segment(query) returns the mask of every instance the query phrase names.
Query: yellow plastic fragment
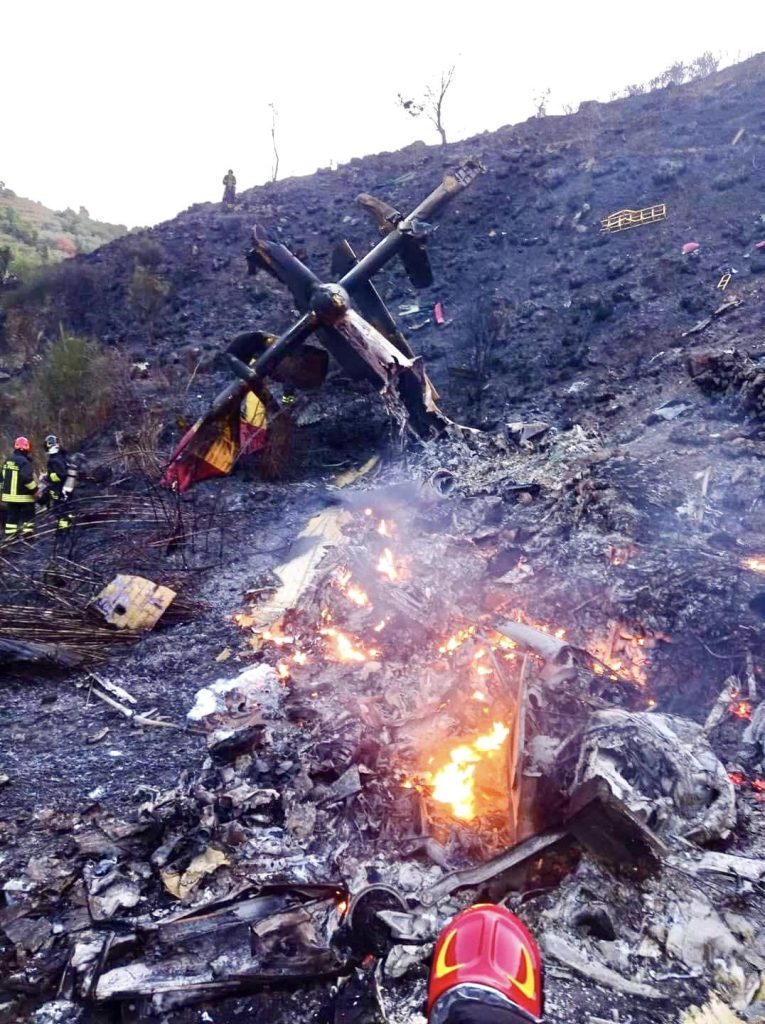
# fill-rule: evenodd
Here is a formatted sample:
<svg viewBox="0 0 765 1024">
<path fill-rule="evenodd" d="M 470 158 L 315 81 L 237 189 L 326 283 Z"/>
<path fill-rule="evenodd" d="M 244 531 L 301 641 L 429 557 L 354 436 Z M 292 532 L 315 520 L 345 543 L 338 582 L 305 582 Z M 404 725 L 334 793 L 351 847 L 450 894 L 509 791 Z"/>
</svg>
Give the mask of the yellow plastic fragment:
<svg viewBox="0 0 765 1024">
<path fill-rule="evenodd" d="M 608 232 L 615 232 L 664 220 L 667 216 L 667 207 L 665 203 L 660 203 L 640 210 L 624 209 L 611 214 L 601 220 L 601 230 Z"/>
<path fill-rule="evenodd" d="M 361 466 L 356 469 L 349 469 L 338 474 L 333 478 L 332 482 L 336 487 L 343 488 L 351 484 L 361 477 L 367 474 L 376 467 L 380 459 L 380 455 L 374 455 Z"/>
<path fill-rule="evenodd" d="M 175 598 L 175 591 L 138 576 L 132 576 L 119 574 L 94 599 L 94 607 L 103 614 L 106 621 L 121 629 L 146 630 L 153 628 Z"/>
</svg>

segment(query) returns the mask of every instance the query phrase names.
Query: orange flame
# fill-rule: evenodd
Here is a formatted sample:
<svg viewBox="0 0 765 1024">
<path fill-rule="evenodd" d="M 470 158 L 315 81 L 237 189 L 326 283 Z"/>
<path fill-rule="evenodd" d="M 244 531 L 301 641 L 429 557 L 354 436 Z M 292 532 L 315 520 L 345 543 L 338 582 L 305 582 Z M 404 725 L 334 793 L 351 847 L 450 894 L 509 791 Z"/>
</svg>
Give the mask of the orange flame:
<svg viewBox="0 0 765 1024">
<path fill-rule="evenodd" d="M 378 572 L 385 576 L 393 583 L 400 578 L 400 573 L 395 563 L 394 557 L 390 548 L 385 548 L 376 566 Z"/>
<path fill-rule="evenodd" d="M 377 527 L 377 532 L 382 536 L 387 537 L 391 537 L 392 535 L 390 528 L 384 519 L 381 519 Z"/>
<path fill-rule="evenodd" d="M 359 606 L 362 607 L 369 605 L 370 601 L 368 596 L 361 588 L 354 584 L 353 584 L 348 587 L 346 593 L 347 597 L 354 603 Z"/>
<path fill-rule="evenodd" d="M 598 661 L 593 663 L 593 670 L 596 675 L 607 675 L 611 680 L 628 679 L 642 687 L 647 686 L 648 682 L 647 673 L 648 659 L 646 639 L 620 631 L 610 638 L 591 638 L 587 644 L 587 648 Z"/>
<path fill-rule="evenodd" d="M 365 650 L 360 641 L 356 638 L 351 639 L 349 636 L 333 627 L 328 627 L 320 630 L 321 634 L 330 638 L 334 641 L 334 653 L 339 661 L 349 661 L 362 662 L 379 657 L 379 651 L 371 648 Z"/>
<path fill-rule="evenodd" d="M 746 700 L 735 700 L 730 703 L 729 708 L 730 713 L 734 716 L 744 720 L 749 720 L 752 716 L 752 706 L 750 701 Z"/>
<path fill-rule="evenodd" d="M 429 782 L 432 788 L 432 796 L 436 801 L 450 805 L 453 816 L 463 820 L 472 820 L 476 815 L 475 773 L 477 765 L 484 755 L 495 753 L 501 749 L 509 733 L 509 728 L 500 722 L 494 722 L 490 732 L 477 737 L 472 743 L 460 745 L 451 750 L 448 762 L 438 771 L 429 775 Z"/>
<path fill-rule="evenodd" d="M 728 772 L 728 776 L 734 785 L 753 790 L 755 794 L 755 800 L 762 802 L 765 798 L 765 779 L 755 778 L 749 780 L 743 772 L 737 770 Z"/>
<path fill-rule="evenodd" d="M 352 572 L 346 567 L 341 567 L 335 571 L 335 578 L 338 588 L 354 603 L 361 607 L 370 606 L 370 601 L 368 596 L 363 589 L 356 584 L 352 582 Z"/>
<path fill-rule="evenodd" d="M 473 625 L 460 630 L 456 633 L 448 638 L 438 649 L 439 653 L 451 653 L 461 646 L 466 640 L 474 634 L 477 627 Z"/>
<path fill-rule="evenodd" d="M 765 556 L 753 556 L 751 557 L 744 558 L 740 561 L 742 567 L 765 575 Z"/>
<path fill-rule="evenodd" d="M 285 635 L 281 630 L 280 626 L 277 624 L 262 631 L 260 635 L 263 641 L 272 643 L 276 646 L 292 645 L 295 641 L 294 636 Z"/>
</svg>

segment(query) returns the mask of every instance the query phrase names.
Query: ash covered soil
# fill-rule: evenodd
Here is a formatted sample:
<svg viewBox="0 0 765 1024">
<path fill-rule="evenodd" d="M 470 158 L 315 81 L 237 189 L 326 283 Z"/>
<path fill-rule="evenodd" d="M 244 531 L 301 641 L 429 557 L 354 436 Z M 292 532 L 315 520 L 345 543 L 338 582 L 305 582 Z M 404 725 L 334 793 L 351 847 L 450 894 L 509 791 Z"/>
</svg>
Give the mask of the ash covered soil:
<svg viewBox="0 0 765 1024">
<path fill-rule="evenodd" d="M 233 213 L 205 203 L 148 232 L 170 291 L 150 342 L 126 301 L 128 282 L 144 240 L 122 239 L 68 265 L 46 296 L 24 296 L 6 310 L 0 367 L 22 377 L 27 371 L 16 342 L 31 323 L 52 339 L 59 325 L 91 333 L 151 370 L 133 386 L 165 425 L 160 440 L 168 451 L 177 438 L 176 418 L 194 419 L 226 379 L 214 359 L 225 340 L 244 329 L 282 330 L 291 320 L 287 293 L 264 277 L 247 277 L 243 254 L 255 219 L 321 274 L 339 236 L 363 253 L 376 239 L 352 197 L 372 191 L 406 211 L 466 155 L 480 156 L 488 171 L 445 214 L 429 246 L 437 284 L 416 294 L 397 265 L 379 276 L 380 291 L 392 311 L 416 303 L 421 311 L 400 321 L 441 394 L 441 407 L 456 421 L 483 429 L 482 435 L 401 449 L 376 399 L 335 372 L 298 431 L 287 479 L 267 484 L 248 466 L 228 480 L 201 485 L 187 500 L 196 506 L 217 503 L 226 510 L 225 549 L 217 565 L 194 576 L 194 594 L 206 607 L 191 622 L 155 631 L 136 648 L 96 670 L 181 727 L 198 689 L 253 662 L 247 635 L 233 622 L 313 514 L 341 501 L 358 510 L 370 494 L 396 493 L 404 519 L 422 503 L 416 537 L 447 537 L 481 568 L 463 612 L 469 619 L 517 605 L 531 620 L 566 629 L 571 641 L 616 661 L 621 634 L 650 641 L 646 662 L 636 663 L 627 643 L 623 670 L 650 706 L 703 724 L 726 680 L 733 676 L 754 713 L 762 686 L 765 576 L 744 567 L 743 559 L 765 555 L 762 470 L 765 379 L 765 258 L 755 245 L 765 238 L 765 59 L 761 56 L 693 84 L 607 104 L 585 104 L 576 115 L 538 119 L 446 147 L 415 146 L 245 192 Z M 152 792 L 174 789 L 182 774 L 200 772 L 206 739 L 185 729 L 137 728 L 101 702 L 89 700 L 86 674 L 51 676 L 3 669 L 0 768 L 10 779 L 0 790 L 0 875 L 4 882 L 26 877 L 30 863 L 78 861 L 77 831 L 107 818 L 130 820 Z M 584 1014 L 669 1022 L 712 983 L 713 968 L 667 970 L 660 1000 L 640 999 L 554 968 L 548 979 L 549 1015 L 572 1024 Z M 709 740 L 728 771 L 741 774 L 735 827 L 719 849 L 756 857 L 765 834 L 762 805 L 750 781 L 763 775 L 760 750 L 741 744 L 747 721 L 727 712 Z M 333 1020 L 328 984 L 164 1011 L 167 1021 L 196 1021 L 204 1008 L 216 1020 Z M 425 960 L 386 990 L 392 1020 L 411 1021 L 424 993 Z M 615 210 L 667 203 L 667 220 L 611 235 L 600 232 L 600 219 Z M 358 849 L 344 871 L 325 835 L 303 838 L 306 857 L 324 857 L 332 880 L 357 874 Z M 8 1020 L 28 1019 L 19 991 L 38 1002 L 52 991 L 49 982 L 14 988 L 2 1011 Z M 378 452 L 382 468 L 340 493 L 331 480 Z M 476 853 L 454 827 L 438 833 L 455 868 Z M 633 932 L 652 897 L 650 887 L 632 891 L 621 909 Z M 0 938 L 4 976 L 13 979 L 20 969 L 13 942 Z M 452 473 L 453 491 L 437 498 L 428 482 L 438 469 Z M 114 436 L 107 434 L 91 443 L 90 463 L 109 458 Z M 753 893 L 751 945 L 758 950 L 765 919 Z M 526 441 L 506 425 L 541 420 L 547 428 Z M 494 317 L 492 345 L 475 342 L 488 315 Z M 717 909 L 733 914 L 739 895 L 720 892 Z M 443 300 L 448 324 L 437 328 L 429 311 Z M 527 911 L 544 923 L 546 893 Z M 597 892 L 603 877 L 588 878 L 584 867 L 578 880 Z M 411 858 L 423 873 L 434 869 L 427 854 Z M 431 564 L 427 584 L 439 588 L 439 567 Z M 145 909 L 171 904 L 153 892 Z M 689 240 L 701 243 L 692 257 L 680 252 Z M 724 293 L 717 282 L 735 270 Z"/>
</svg>

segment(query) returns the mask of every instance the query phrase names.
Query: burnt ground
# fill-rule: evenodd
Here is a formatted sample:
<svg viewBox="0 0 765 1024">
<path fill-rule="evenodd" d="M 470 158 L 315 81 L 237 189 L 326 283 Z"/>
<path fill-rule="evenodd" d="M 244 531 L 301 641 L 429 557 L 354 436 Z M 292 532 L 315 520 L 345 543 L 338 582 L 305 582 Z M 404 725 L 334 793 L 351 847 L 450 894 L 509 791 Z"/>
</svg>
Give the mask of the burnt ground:
<svg viewBox="0 0 765 1024">
<path fill-rule="evenodd" d="M 257 218 L 317 269 L 325 267 L 339 227 L 362 252 L 373 238 L 351 199 L 363 188 L 406 208 L 437 183 L 442 169 L 475 152 L 489 170 L 443 219 L 430 247 L 437 285 L 416 297 L 397 268 L 382 275 L 382 293 L 394 312 L 400 303 L 421 302 L 423 326 L 409 336 L 426 361 L 449 416 L 487 429 L 483 438 L 399 450 L 370 398 L 337 377 L 315 401 L 316 421 L 298 431 L 288 479 L 266 485 L 246 466 L 232 479 L 201 486 L 188 501 L 227 509 L 226 546 L 216 567 L 194 575 L 194 593 L 207 607 L 191 622 L 156 631 L 135 649 L 97 670 L 180 726 L 200 686 L 236 674 L 251 656 L 232 616 L 247 605 L 243 594 L 284 558 L 311 513 L 339 500 L 329 481 L 336 472 L 384 451 L 384 468 L 359 490 L 411 481 L 424 488 L 434 469 L 453 472 L 455 489 L 441 504 L 432 531 L 463 539 L 483 561 L 485 574 L 469 616 L 517 603 L 533 620 L 563 626 L 582 647 L 621 628 L 651 640 L 646 689 L 657 708 L 704 722 L 726 678 L 736 674 L 744 687 L 748 666 L 762 689 L 764 576 L 741 567 L 742 558 L 765 553 L 761 381 L 764 277 L 755 245 L 764 235 L 763 111 L 762 57 L 683 88 L 585 108 L 567 118 L 544 118 L 441 149 L 418 146 L 245 193 L 235 214 L 204 204 L 147 233 L 161 248 L 156 269 L 172 287 L 150 336 L 124 299 L 140 240 L 121 240 L 75 262 L 47 296 L 25 296 L 7 311 L 0 365 L 17 375 L 26 372 L 17 342 L 31 322 L 54 335 L 57 321 L 93 333 L 132 359 L 150 361 L 150 378 L 133 385 L 164 422 L 162 444 L 172 445 L 177 415 L 194 416 L 224 379 L 213 358 L 223 339 L 250 326 L 277 330 L 289 321 L 289 300 L 267 280 L 246 278 L 242 254 L 249 224 Z M 100 702 L 89 701 L 83 675 L 51 676 L 4 668 L 0 768 L 10 779 L 0 790 L 2 878 L 19 878 L 33 856 L 73 856 L 72 830 L 102 813 L 128 819 L 149 791 L 169 789 L 204 758 L 204 738 L 181 729 L 136 728 Z M 669 982 L 667 1003 L 643 1002 L 552 972 L 549 981 L 549 1014 L 562 1022 L 619 1009 L 623 1018 L 668 1022 L 713 979 Z M 213 1019 L 327 1020 L 327 986 L 208 1005 Z M 739 789 L 737 825 L 725 848 L 755 856 L 762 848 L 763 808 L 754 789 Z M 740 743 L 746 723 L 728 714 L 710 737 L 726 768 L 755 778 L 762 769 Z M 669 205 L 667 221 L 610 236 L 598 232 L 602 215 L 662 201 Z M 501 327 L 488 353 L 475 352 L 477 297 L 498 299 Z M 718 367 L 699 378 L 700 357 L 733 349 L 749 359 L 743 370 Z M 542 418 L 551 429 L 520 448 L 503 424 Z M 421 964 L 394 994 L 409 1008 L 424 991 Z M 696 334 L 682 335 L 732 296 L 741 300 Z M 440 331 L 426 314 L 440 298 L 450 322 Z M 110 436 L 91 444 L 91 463 L 109 456 Z M 671 421 L 654 411 L 669 401 L 687 406 Z M 198 1007 L 169 1012 L 168 1021 L 199 1020 Z M 25 1008 L 12 1001 L 2 1010 L 8 1019 L 25 1019 Z M 721 273 L 737 270 L 724 295 L 716 287 Z M 691 239 L 702 245 L 692 258 L 679 251 Z M 8 973 L 14 966 L 9 943 L 4 951 Z"/>
</svg>

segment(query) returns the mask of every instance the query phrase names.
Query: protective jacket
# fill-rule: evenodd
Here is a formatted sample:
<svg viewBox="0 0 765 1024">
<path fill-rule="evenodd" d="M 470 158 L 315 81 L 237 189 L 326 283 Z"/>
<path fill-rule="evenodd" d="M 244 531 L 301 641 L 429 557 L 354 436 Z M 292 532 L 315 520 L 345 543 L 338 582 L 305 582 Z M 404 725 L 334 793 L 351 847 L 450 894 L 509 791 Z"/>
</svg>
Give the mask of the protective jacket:
<svg viewBox="0 0 765 1024">
<path fill-rule="evenodd" d="M 63 448 L 49 455 L 47 464 L 48 486 L 48 490 L 51 500 L 56 501 L 60 500 L 62 495 L 62 489 L 68 474 L 68 456 Z"/>
<path fill-rule="evenodd" d="M 2 499 L 3 503 L 22 504 L 34 503 L 38 485 L 35 477 L 32 463 L 25 453 L 15 450 L 13 454 L 3 465 L 2 474 Z"/>
</svg>

